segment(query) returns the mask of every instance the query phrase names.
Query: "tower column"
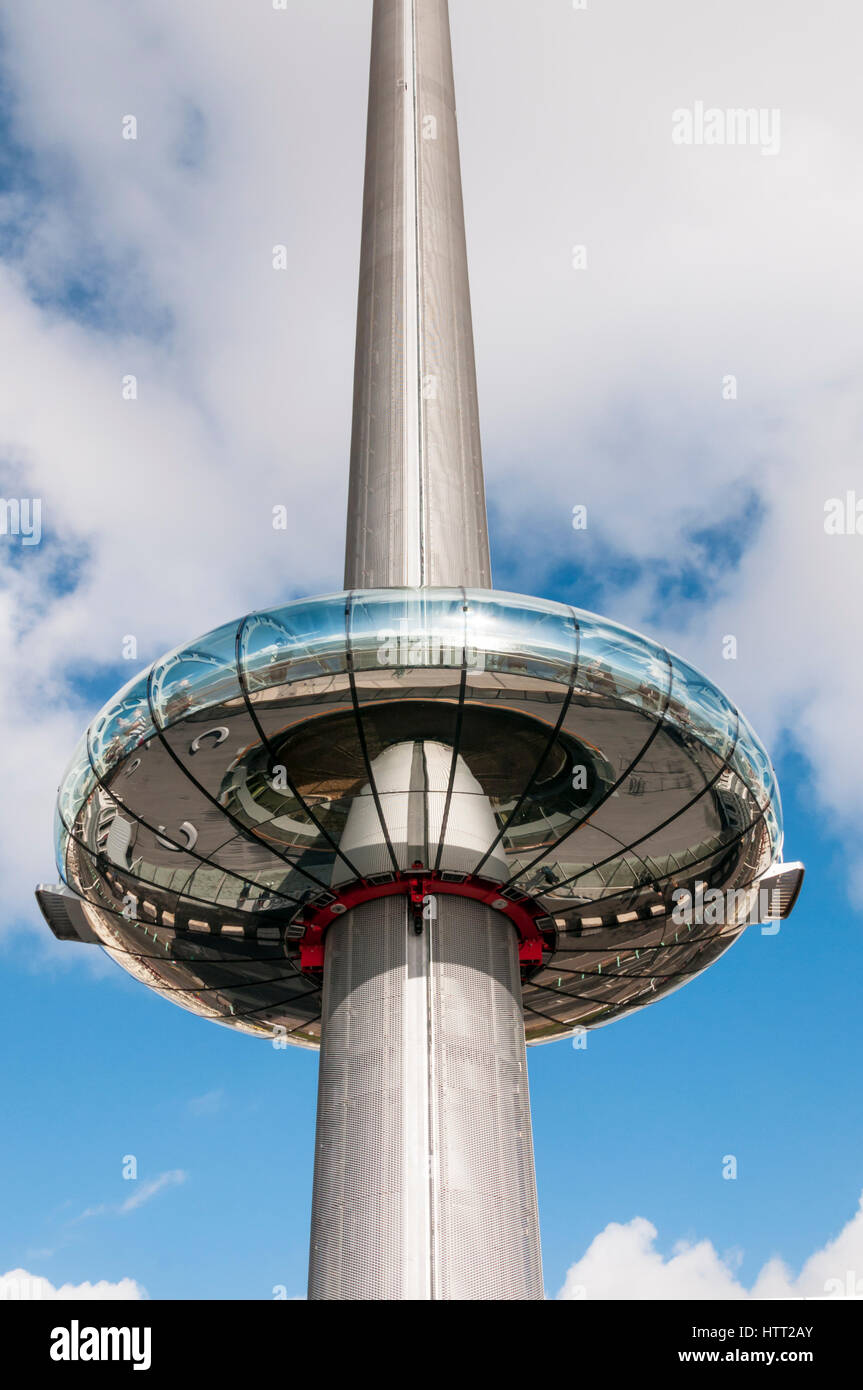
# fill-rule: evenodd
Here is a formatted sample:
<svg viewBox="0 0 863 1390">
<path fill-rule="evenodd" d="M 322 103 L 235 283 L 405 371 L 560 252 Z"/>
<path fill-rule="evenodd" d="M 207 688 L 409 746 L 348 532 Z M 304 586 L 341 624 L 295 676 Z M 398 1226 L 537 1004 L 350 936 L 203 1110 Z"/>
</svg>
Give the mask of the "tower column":
<svg viewBox="0 0 863 1390">
<path fill-rule="evenodd" d="M 406 897 L 391 897 L 360 905 L 329 929 L 325 954 L 322 1038 L 312 1217 L 309 1298 L 319 1300 L 522 1300 L 543 1298 L 539 1234 L 516 933 L 507 917 L 476 901 L 443 895 L 434 900 L 419 935 Z"/>
<path fill-rule="evenodd" d="M 432 586 L 489 587 L 491 580 L 453 73 L 447 0 L 374 0 L 346 547 L 345 587 Z"/>
</svg>

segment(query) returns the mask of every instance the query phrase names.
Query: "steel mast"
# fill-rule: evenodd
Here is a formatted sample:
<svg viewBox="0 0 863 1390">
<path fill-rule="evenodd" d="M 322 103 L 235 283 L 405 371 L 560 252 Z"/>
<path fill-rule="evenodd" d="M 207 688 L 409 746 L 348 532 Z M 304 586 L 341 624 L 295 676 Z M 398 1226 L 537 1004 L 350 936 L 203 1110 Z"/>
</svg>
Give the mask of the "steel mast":
<svg viewBox="0 0 863 1390">
<path fill-rule="evenodd" d="M 446 0 L 374 0 L 345 575 L 346 589 L 397 585 L 490 587 L 491 580 L 448 8 Z"/>
<path fill-rule="evenodd" d="M 336 920 L 326 937 L 309 1290 L 312 1299 L 540 1299 L 543 1291 L 517 939 L 512 922 L 491 907 L 462 896 L 439 895 L 422 916 L 403 894 L 365 903 Z M 447 0 L 374 0 L 345 579 L 346 589 L 430 586 L 480 588 L 491 584 Z M 434 858 L 442 838 L 444 864 L 471 867 L 497 835 L 492 808 L 461 757 L 439 742 L 418 740 L 389 747 L 371 765 L 377 801 L 401 871 Z M 357 798 L 340 843 L 353 862 L 373 852 L 381 831 L 369 794 Z M 493 856 L 483 871 L 494 878 Z"/>
</svg>

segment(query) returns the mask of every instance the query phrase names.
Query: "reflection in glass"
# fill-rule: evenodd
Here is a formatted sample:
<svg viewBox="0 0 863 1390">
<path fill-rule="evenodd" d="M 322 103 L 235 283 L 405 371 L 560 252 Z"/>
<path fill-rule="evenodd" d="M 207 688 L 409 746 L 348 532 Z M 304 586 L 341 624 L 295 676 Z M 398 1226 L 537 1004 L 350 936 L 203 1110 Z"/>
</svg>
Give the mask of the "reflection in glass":
<svg viewBox="0 0 863 1390">
<path fill-rule="evenodd" d="M 89 729 L 90 751 L 93 763 L 100 777 L 104 777 L 109 770 L 148 739 L 154 731 L 147 697 L 149 673 L 149 669 L 135 677 L 95 718 Z"/>
<path fill-rule="evenodd" d="M 273 986 L 241 972 L 238 943 L 252 963 L 281 952 L 296 965 L 296 911 L 321 893 L 368 874 L 378 848 L 381 874 L 392 868 L 380 823 L 382 800 L 398 861 L 477 875 L 530 896 L 562 933 L 525 1015 L 529 1041 L 558 1036 L 582 1017 L 597 1022 L 639 1007 L 729 945 L 733 932 L 714 942 L 687 930 L 685 954 L 664 961 L 662 931 L 673 886 L 699 879 L 720 886 L 750 883 L 780 854 L 781 808 L 770 759 L 748 724 L 708 678 L 660 646 L 603 618 L 558 604 L 488 591 L 389 589 L 292 602 L 250 615 L 175 651 L 128 683 L 94 720 L 87 739 L 80 742 L 60 788 L 55 843 L 60 874 L 105 915 L 106 946 L 142 957 L 135 967 L 150 984 L 157 972 L 143 957 L 159 955 L 158 989 L 188 989 L 189 970 L 179 957 L 205 941 L 225 983 L 188 1007 L 251 1030 L 290 1015 L 304 1042 L 315 1044 L 320 998 L 312 986 L 305 1015 L 267 996 Z M 140 920 L 121 917 L 130 894 Z M 164 735 L 155 739 L 149 702 Z M 380 768 L 384 789 L 375 786 L 371 768 Z"/>
<path fill-rule="evenodd" d="M 624 700 L 658 717 L 665 710 L 671 679 L 669 660 L 664 650 L 636 634 L 592 614 L 580 614 L 580 650 L 578 686 L 594 694 Z"/>
<path fill-rule="evenodd" d="M 345 643 L 345 617 L 346 595 L 337 595 L 290 603 L 283 607 L 252 614 L 244 620 L 239 640 L 240 658 L 247 689 L 253 691 L 323 675 L 332 674 L 346 670 Z"/>
<path fill-rule="evenodd" d="M 569 685 L 573 679 L 578 653 L 579 636 L 575 610 L 564 605 L 510 595 L 468 591 L 468 647 L 477 654 L 471 668 L 528 676 Z"/>
<path fill-rule="evenodd" d="M 88 737 L 86 732 L 79 741 L 61 782 L 58 798 L 58 811 L 66 827 L 71 829 L 81 806 L 97 785 L 97 779 L 90 762 L 88 751 Z"/>
<path fill-rule="evenodd" d="M 722 759 L 726 759 L 738 735 L 738 720 L 736 710 L 717 687 L 693 667 L 676 655 L 671 654 L 673 674 L 672 692 L 665 718 L 700 740 Z"/>
<path fill-rule="evenodd" d="M 159 727 L 164 728 L 207 708 L 242 697 L 236 670 L 236 643 L 237 623 L 233 622 L 209 634 L 193 645 L 179 648 L 154 665 L 151 677 L 150 698 Z"/>
<path fill-rule="evenodd" d="M 395 590 L 353 595 L 350 599 L 348 633 L 354 670 L 390 669 L 401 672 L 417 668 L 442 669 L 462 667 L 466 648 L 466 606 L 462 590 Z"/>
</svg>

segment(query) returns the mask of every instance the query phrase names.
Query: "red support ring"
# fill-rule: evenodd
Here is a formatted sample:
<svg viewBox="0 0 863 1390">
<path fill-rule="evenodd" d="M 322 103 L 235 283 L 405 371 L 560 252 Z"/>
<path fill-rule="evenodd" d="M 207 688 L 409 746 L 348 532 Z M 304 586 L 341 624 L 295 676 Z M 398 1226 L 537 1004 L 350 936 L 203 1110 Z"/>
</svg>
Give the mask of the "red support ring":
<svg viewBox="0 0 863 1390">
<path fill-rule="evenodd" d="M 427 898 L 444 894 L 459 896 L 482 902 L 509 918 L 519 935 L 519 962 L 525 966 L 541 964 L 544 950 L 552 951 L 554 942 L 546 939 L 537 922 L 548 916 L 535 900 L 524 894 L 515 898 L 503 896 L 500 886 L 489 880 L 469 875 L 459 882 L 444 878 L 438 871 L 416 870 L 394 874 L 390 881 L 377 883 L 361 880 L 334 891 L 333 900 L 321 906 L 310 905 L 305 908 L 301 920 L 305 928 L 300 944 L 300 964 L 303 971 L 319 972 L 323 969 L 325 932 L 341 915 L 363 903 L 400 894 L 408 895 L 416 916 L 422 916 Z"/>
</svg>

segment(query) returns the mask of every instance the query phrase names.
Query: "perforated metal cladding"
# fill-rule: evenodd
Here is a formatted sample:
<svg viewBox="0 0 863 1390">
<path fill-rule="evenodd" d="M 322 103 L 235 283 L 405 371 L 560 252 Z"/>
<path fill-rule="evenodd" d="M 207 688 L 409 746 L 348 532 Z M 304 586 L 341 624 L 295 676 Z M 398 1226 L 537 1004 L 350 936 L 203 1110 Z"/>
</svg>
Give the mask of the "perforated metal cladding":
<svg viewBox="0 0 863 1390">
<path fill-rule="evenodd" d="M 392 897 L 358 907 L 328 933 L 325 962 L 310 1258 L 309 1299 L 400 1299 L 403 1286 L 403 1236 L 401 1207 L 404 1183 L 403 1143 L 402 1024 L 407 927 L 405 899 Z"/>
<path fill-rule="evenodd" d="M 361 906 L 332 927 L 327 936 L 309 1290 L 311 1299 L 540 1299 L 543 1291 L 516 935 L 508 920 L 484 905 L 447 896 L 435 900 L 437 915 L 416 937 L 405 899 L 397 896 Z"/>
<path fill-rule="evenodd" d="M 434 1256 L 434 1297 L 442 1299 L 542 1299 L 543 1288 L 528 1086 L 516 934 L 510 923 L 493 909 L 463 898 L 438 898 L 438 918 L 431 935 L 432 1113 L 435 1185 L 433 1195 Z"/>
<path fill-rule="evenodd" d="M 387 4 L 376 3 L 373 26 L 354 383 L 354 393 L 346 555 L 346 587 L 362 586 L 362 574 L 403 573 L 405 540 L 403 506 L 404 391 L 404 344 L 399 345 L 398 330 L 403 318 L 404 166 L 402 65 L 403 33 L 403 4 L 394 0 Z M 384 576 L 382 583 L 399 582 Z"/>
<path fill-rule="evenodd" d="M 346 589 L 400 584 L 489 586 L 491 581 L 462 194 L 447 0 L 375 0 L 373 16 L 345 575 Z"/>
</svg>

